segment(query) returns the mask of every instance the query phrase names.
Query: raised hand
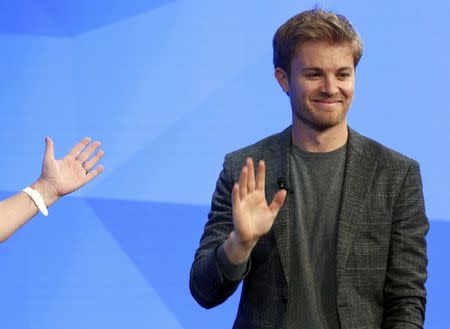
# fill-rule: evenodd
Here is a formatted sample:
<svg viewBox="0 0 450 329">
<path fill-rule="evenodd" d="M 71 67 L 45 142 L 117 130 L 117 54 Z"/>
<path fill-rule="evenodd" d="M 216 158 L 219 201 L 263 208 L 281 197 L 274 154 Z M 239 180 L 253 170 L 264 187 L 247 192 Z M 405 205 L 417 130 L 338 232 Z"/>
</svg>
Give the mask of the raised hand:
<svg viewBox="0 0 450 329">
<path fill-rule="evenodd" d="M 225 245 L 225 249 L 231 261 L 237 263 L 243 261 L 249 254 L 260 237 L 268 233 L 271 228 L 275 218 L 284 202 L 286 195 L 286 190 L 281 190 L 276 193 L 269 206 L 265 196 L 265 163 L 261 160 L 258 165 L 256 177 L 255 176 L 253 160 L 248 158 L 241 172 L 239 182 L 234 185 L 232 192 L 232 207 L 234 231 L 231 233 L 228 244 Z"/>
<path fill-rule="evenodd" d="M 86 137 L 81 142 L 74 146 L 72 150 L 61 160 L 56 160 L 54 156 L 54 145 L 52 140 L 46 137 L 46 147 L 41 176 L 35 184 L 38 184 L 39 188 L 48 199 L 51 202 L 62 196 L 70 193 L 78 189 L 90 181 L 103 171 L 103 166 L 100 165 L 93 169 L 96 164 L 102 157 L 104 153 L 100 150 L 94 154 L 90 160 L 89 158 L 97 149 L 100 145 L 99 141 L 91 142 L 90 138 Z"/>
</svg>

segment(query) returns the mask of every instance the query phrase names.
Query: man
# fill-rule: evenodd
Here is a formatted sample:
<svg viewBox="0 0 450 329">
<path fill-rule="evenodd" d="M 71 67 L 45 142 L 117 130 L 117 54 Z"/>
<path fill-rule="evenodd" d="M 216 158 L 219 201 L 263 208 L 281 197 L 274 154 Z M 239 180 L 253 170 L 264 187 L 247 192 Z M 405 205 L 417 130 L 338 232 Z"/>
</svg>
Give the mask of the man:
<svg viewBox="0 0 450 329">
<path fill-rule="evenodd" d="M 61 160 L 56 160 L 54 156 L 54 145 L 52 140 L 47 137 L 45 154 L 42 166 L 41 175 L 37 181 L 22 191 L 5 200 L 0 202 L 0 242 L 4 241 L 23 225 L 31 219 L 39 210 L 47 215 L 47 208 L 61 197 L 74 191 L 80 188 L 90 181 L 103 171 L 103 166 L 94 167 L 103 156 L 103 151 L 96 151 L 100 145 L 99 141 L 91 142 L 90 138 L 86 137 L 79 143 Z"/>
<path fill-rule="evenodd" d="M 226 156 L 223 169 L 218 180 L 206 226 L 191 269 L 190 284 L 191 293 L 200 305 L 209 309 L 227 300 L 243 279 L 242 295 L 234 328 L 423 328 L 426 296 L 425 287 L 427 258 L 425 236 L 428 229 L 428 222 L 425 214 L 419 167 L 416 162 L 359 134 L 347 126 L 346 114 L 351 104 L 355 80 L 355 69 L 362 54 L 362 43 L 356 31 L 345 17 L 314 8 L 293 17 L 278 29 L 273 39 L 275 77 L 290 100 L 292 112 L 292 126 L 282 132 Z"/>
</svg>

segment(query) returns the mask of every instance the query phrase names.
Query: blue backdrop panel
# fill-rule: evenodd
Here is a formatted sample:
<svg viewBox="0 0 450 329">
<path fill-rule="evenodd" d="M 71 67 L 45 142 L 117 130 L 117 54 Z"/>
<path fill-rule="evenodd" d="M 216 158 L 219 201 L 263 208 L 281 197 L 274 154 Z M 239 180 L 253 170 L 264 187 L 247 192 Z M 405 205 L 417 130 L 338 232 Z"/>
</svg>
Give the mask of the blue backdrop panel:
<svg viewBox="0 0 450 329">
<path fill-rule="evenodd" d="M 0 10 L 2 18 L 0 22 L 0 33 L 11 34 L 19 34 L 57 36 L 61 37 L 66 36 L 71 36 L 89 31 L 142 13 L 174 1 L 175 0 L 136 0 L 130 1 L 112 0 L 106 1 L 74 0 L 30 0 L 8 1 L 2 0 L 0 3 Z"/>
<path fill-rule="evenodd" d="M 106 326 L 110 328 L 138 327 L 143 328 L 212 328 L 230 328 L 235 317 L 240 290 L 221 306 L 211 310 L 204 310 L 196 304 L 189 292 L 188 283 L 190 266 L 208 210 L 207 206 L 199 206 L 149 202 L 96 199 L 82 199 L 69 197 L 51 208 L 52 217 L 46 218 L 40 215 L 12 238 L 3 244 L 0 259 L 2 266 L 2 286 L 5 302 L 1 304 L 5 312 L 3 328 L 95 328 Z M 429 261 L 427 328 L 444 328 L 448 320 L 446 313 L 450 306 L 448 299 L 450 267 L 442 258 L 450 252 L 450 248 L 447 239 L 450 233 L 450 222 L 432 220 L 428 237 Z"/>
<path fill-rule="evenodd" d="M 72 198 L 68 198 L 51 208 L 53 220 L 39 215 L 13 238 L 3 243 L 0 258 L 2 266 L 2 328 L 129 328 L 183 328 L 178 321 L 175 313 L 160 296 L 159 291 L 149 284 L 148 279 L 135 263 L 132 252 L 120 244 L 97 216 L 87 200 Z M 111 210 L 121 215 L 124 208 L 119 203 Z M 135 232 L 139 232 L 142 225 L 136 225 Z M 148 250 L 148 245 L 143 244 L 143 251 Z M 120 216 L 124 221 L 129 218 Z M 108 203 L 105 208 L 109 212 Z M 165 241 L 161 239 L 158 243 Z"/>
<path fill-rule="evenodd" d="M 0 49 L 2 53 L 0 91 L 2 158 L 0 188 L 2 198 L 30 184 L 38 177 L 44 149 L 44 136 L 50 136 L 55 140 L 57 157 L 61 157 L 85 134 L 103 141 L 105 172 L 86 187 L 52 207 L 48 218 L 38 216 L 0 247 L 2 302 L 2 328 L 148 328 L 229 328 L 234 320 L 239 294 L 213 310 L 202 310 L 190 296 L 188 287 L 189 269 L 202 232 L 216 180 L 226 153 L 281 130 L 290 123 L 289 102 L 273 78 L 271 39 L 277 27 L 297 12 L 313 7 L 318 1 L 201 1 L 36 0 L 0 1 Z M 447 322 L 450 268 L 448 264 L 450 223 L 449 191 L 450 173 L 450 132 L 446 121 L 448 106 L 445 98 L 450 67 L 450 0 L 434 0 L 431 6 L 420 1 L 394 2 L 383 0 L 377 2 L 345 1 L 319 1 L 320 6 L 343 13 L 353 21 L 364 40 L 364 54 L 357 70 L 356 94 L 349 116 L 350 125 L 357 130 L 419 161 L 421 165 L 428 216 L 433 219 L 429 235 L 429 264 L 427 328 L 444 328 Z"/>
<path fill-rule="evenodd" d="M 427 240 L 428 244 L 429 267 L 428 265 L 429 277 L 426 285 L 427 289 L 428 299 L 425 328 L 447 328 L 449 321 L 448 311 L 450 308 L 450 302 L 448 299 L 450 292 L 450 264 L 448 261 L 448 255 L 450 255 L 450 245 L 448 241 L 450 232 L 450 223 L 443 221 L 431 221 L 431 225 Z"/>
</svg>

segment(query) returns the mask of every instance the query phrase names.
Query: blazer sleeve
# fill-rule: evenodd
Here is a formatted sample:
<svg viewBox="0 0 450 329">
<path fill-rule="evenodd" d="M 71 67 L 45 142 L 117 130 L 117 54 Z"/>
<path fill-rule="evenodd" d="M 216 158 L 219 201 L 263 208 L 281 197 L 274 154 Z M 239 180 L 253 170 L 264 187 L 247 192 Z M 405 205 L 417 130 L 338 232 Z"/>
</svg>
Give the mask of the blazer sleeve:
<svg viewBox="0 0 450 329">
<path fill-rule="evenodd" d="M 242 279 L 232 280 L 226 277 L 222 272 L 218 263 L 217 254 L 217 250 L 225 241 L 233 230 L 232 210 L 231 199 L 231 193 L 234 183 L 232 177 L 232 162 L 229 156 L 227 155 L 224 162 L 223 169 L 220 174 L 212 200 L 211 207 L 201 240 L 199 248 L 197 249 L 190 273 L 190 290 L 193 297 L 202 307 L 211 308 L 224 302 L 237 288 Z M 249 261 L 243 277 L 248 274 L 250 267 L 250 261 Z"/>
<path fill-rule="evenodd" d="M 393 211 L 390 246 L 384 293 L 384 319 L 382 328 L 387 329 L 423 328 L 425 313 L 426 296 L 425 283 L 427 276 L 427 258 L 425 237 L 430 227 L 425 212 L 423 193 L 419 166 L 417 162 L 413 162 L 409 167 L 396 201 Z"/>
</svg>

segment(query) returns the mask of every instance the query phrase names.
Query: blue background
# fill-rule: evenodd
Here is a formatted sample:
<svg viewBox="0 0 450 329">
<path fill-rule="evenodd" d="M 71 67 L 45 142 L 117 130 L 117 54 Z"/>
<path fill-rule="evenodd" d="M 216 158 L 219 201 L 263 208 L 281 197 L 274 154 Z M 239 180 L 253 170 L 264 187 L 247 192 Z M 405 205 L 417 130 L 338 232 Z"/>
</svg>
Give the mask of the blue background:
<svg viewBox="0 0 450 329">
<path fill-rule="evenodd" d="M 358 131 L 418 160 L 421 165 L 428 216 L 430 220 L 427 328 L 445 328 L 448 320 L 450 285 L 449 244 L 450 228 L 450 131 L 448 123 L 448 78 L 450 74 L 450 0 L 418 1 L 244 1 L 44 0 L 1 1 L 0 6 L 0 94 L 2 151 L 0 197 L 5 198 L 31 183 L 38 177 L 44 149 L 44 136 L 50 136 L 55 140 L 57 157 L 62 157 L 81 137 L 90 136 L 103 142 L 105 172 L 89 185 L 51 207 L 48 219 L 39 215 L 0 247 L 1 328 L 230 328 L 237 308 L 238 293 L 218 308 L 206 311 L 200 308 L 191 297 L 188 288 L 189 269 L 205 222 L 211 196 L 225 154 L 284 128 L 290 123 L 290 104 L 273 77 L 271 40 L 276 28 L 294 14 L 318 4 L 346 15 L 358 29 L 363 39 L 365 52 L 357 70 L 357 88 L 349 119 L 350 125 Z"/>
</svg>

